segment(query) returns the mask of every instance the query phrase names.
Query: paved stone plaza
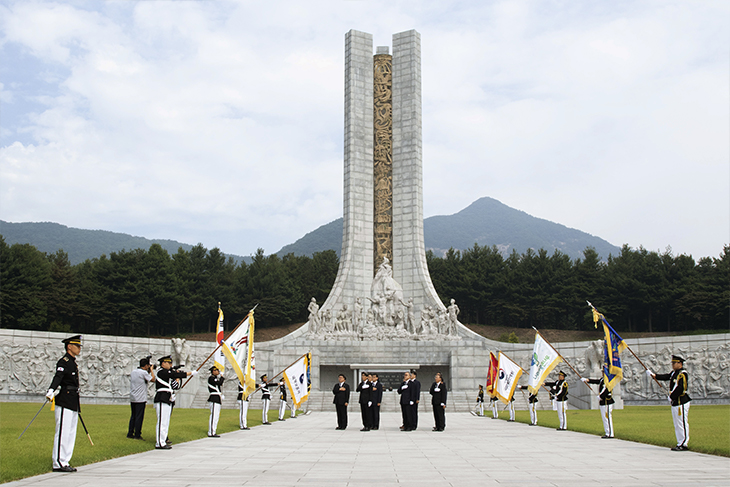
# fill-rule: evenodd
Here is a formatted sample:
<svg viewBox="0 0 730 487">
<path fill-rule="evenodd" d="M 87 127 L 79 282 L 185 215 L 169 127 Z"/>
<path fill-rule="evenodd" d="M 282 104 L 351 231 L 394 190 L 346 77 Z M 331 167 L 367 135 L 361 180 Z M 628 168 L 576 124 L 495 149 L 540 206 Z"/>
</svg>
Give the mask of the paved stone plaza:
<svg viewBox="0 0 730 487">
<path fill-rule="evenodd" d="M 344 431 L 335 431 L 335 412 L 316 413 L 280 423 L 222 435 L 219 439 L 204 439 L 176 445 L 169 451 L 152 451 L 80 467 L 76 474 L 52 473 L 6 484 L 10 486 L 33 485 L 62 487 L 99 486 L 110 487 L 147 486 L 228 486 L 237 485 L 273 487 L 303 485 L 314 486 L 374 486 L 378 485 L 427 486 L 521 486 L 530 485 L 571 486 L 730 486 L 730 459 L 691 452 L 673 452 L 666 448 L 618 440 L 603 440 L 596 436 L 477 417 L 464 413 L 447 414 L 447 430 L 442 433 L 431 432 L 432 416 L 421 414 L 418 432 L 399 432 L 400 414 L 383 414 L 380 431 L 359 432 L 359 414 L 351 411 L 349 428 Z"/>
</svg>

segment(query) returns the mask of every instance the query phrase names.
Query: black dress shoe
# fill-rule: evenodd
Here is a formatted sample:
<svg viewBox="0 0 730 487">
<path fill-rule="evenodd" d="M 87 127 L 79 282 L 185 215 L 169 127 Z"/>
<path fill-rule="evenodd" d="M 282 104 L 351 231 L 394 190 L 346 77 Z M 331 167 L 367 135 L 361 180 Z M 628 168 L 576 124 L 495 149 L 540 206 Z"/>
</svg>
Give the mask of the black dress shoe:
<svg viewBox="0 0 730 487">
<path fill-rule="evenodd" d="M 265 422 L 261 424 L 265 425 L 270 425 L 273 423 L 267 422 Z"/>
<path fill-rule="evenodd" d="M 370 431 L 370 429 L 368 428 L 363 428 L 359 431 L 364 432 Z"/>
<path fill-rule="evenodd" d="M 54 468 L 53 471 L 56 472 L 63 472 L 70 473 L 78 471 L 74 468 L 68 465 L 66 466 L 62 466 L 59 468 Z"/>
<path fill-rule="evenodd" d="M 239 429 L 243 430 L 250 430 L 250 428 L 248 427 L 244 427 Z"/>
<path fill-rule="evenodd" d="M 167 444 L 163 446 L 156 446 L 155 449 L 166 450 L 170 450 L 172 449 L 171 445 Z"/>
<path fill-rule="evenodd" d="M 133 439 L 138 440 L 142 440 L 144 439 L 140 436 L 135 436 L 137 437 L 133 437 Z"/>
<path fill-rule="evenodd" d="M 126 437 L 130 439 L 132 439 L 135 437 L 132 435 L 127 435 Z"/>
<path fill-rule="evenodd" d="M 215 438 L 220 438 L 220 435 L 215 434 L 213 435 L 208 435 L 208 437 Z"/>
</svg>

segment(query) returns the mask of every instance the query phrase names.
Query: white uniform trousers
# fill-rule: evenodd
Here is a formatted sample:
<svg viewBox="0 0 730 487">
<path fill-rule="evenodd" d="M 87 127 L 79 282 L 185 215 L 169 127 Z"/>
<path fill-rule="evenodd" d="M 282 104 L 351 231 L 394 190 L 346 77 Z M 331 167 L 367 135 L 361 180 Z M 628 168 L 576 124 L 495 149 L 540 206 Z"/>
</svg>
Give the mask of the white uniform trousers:
<svg viewBox="0 0 730 487">
<path fill-rule="evenodd" d="M 492 400 L 491 405 L 493 416 L 493 418 L 498 418 L 499 413 L 498 411 L 497 402 Z"/>
<path fill-rule="evenodd" d="M 600 405 L 599 408 L 601 413 L 605 435 L 606 436 L 612 438 L 614 437 L 614 431 L 613 427 L 612 414 L 613 404 L 606 405 Z"/>
<path fill-rule="evenodd" d="M 290 405 L 290 417 L 292 418 L 296 418 L 296 406 L 293 400 L 292 401 Z"/>
<path fill-rule="evenodd" d="M 76 436 L 78 417 L 78 412 L 60 406 L 56 406 L 55 411 L 55 432 L 52 455 L 53 468 L 59 468 L 63 466 L 68 466 L 73 454 Z"/>
<path fill-rule="evenodd" d="M 210 410 L 209 425 L 208 436 L 216 435 L 217 426 L 219 421 L 221 408 L 221 404 L 216 403 L 214 402 L 210 402 Z"/>
<path fill-rule="evenodd" d="M 559 421 L 560 429 L 567 429 L 567 419 L 566 415 L 567 405 L 567 401 L 556 401 L 556 405 L 558 416 Z"/>
<path fill-rule="evenodd" d="M 483 402 L 479 402 L 478 404 L 479 414 L 480 416 L 484 416 L 484 404 Z"/>
<path fill-rule="evenodd" d="M 262 402 L 262 423 L 268 423 L 268 414 L 270 403 L 270 399 L 263 399 Z"/>
<path fill-rule="evenodd" d="M 533 403 L 529 403 L 528 409 L 529 408 L 531 424 L 536 425 L 537 425 L 537 411 L 536 407 L 538 403 L 534 402 Z"/>
<path fill-rule="evenodd" d="M 242 429 L 247 427 L 247 414 L 249 405 L 249 401 L 238 400 L 239 406 L 239 427 Z"/>
<path fill-rule="evenodd" d="M 283 400 L 280 400 L 279 413 L 279 420 L 283 420 L 284 418 L 285 413 L 287 405 L 287 402 Z"/>
<path fill-rule="evenodd" d="M 690 406 L 689 402 L 685 404 L 677 406 L 671 406 L 672 414 L 677 442 L 677 446 L 687 447 L 690 435 L 689 436 L 688 414 Z"/>
<path fill-rule="evenodd" d="M 165 446 L 168 435 L 169 426 L 172 409 L 172 405 L 171 404 L 159 402 L 154 404 L 157 416 L 156 435 L 156 446 L 159 447 Z"/>
<path fill-rule="evenodd" d="M 515 412 L 514 401 L 510 401 L 509 404 L 510 421 L 515 421 Z"/>
</svg>

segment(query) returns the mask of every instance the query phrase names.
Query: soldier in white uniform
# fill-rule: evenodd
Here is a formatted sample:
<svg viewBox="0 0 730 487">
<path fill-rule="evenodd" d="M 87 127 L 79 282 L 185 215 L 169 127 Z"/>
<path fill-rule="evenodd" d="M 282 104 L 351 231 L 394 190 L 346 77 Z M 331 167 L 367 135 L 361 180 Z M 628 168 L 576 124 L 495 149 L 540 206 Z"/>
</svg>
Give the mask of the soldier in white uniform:
<svg viewBox="0 0 730 487">
<path fill-rule="evenodd" d="M 688 394 L 688 374 L 683 365 L 685 361 L 683 357 L 676 355 L 672 355 L 672 365 L 673 371 L 669 374 L 653 374 L 650 370 L 646 370 L 647 374 L 659 380 L 670 381 L 670 395 L 667 397 L 671 404 L 672 414 L 674 425 L 677 445 L 671 448 L 674 451 L 684 451 L 688 450 L 689 433 L 688 416 L 691 398 Z"/>
<path fill-rule="evenodd" d="M 175 399 L 173 382 L 179 379 L 197 375 L 197 371 L 189 372 L 185 372 L 177 370 L 172 370 L 172 357 L 170 355 L 159 358 L 160 368 L 155 378 L 156 394 L 154 400 L 154 404 L 157 415 L 156 434 L 156 449 L 161 449 L 168 450 L 172 448 L 167 439 L 172 409 Z"/>
<path fill-rule="evenodd" d="M 552 382 L 545 382 L 545 385 L 551 387 L 551 392 L 555 397 L 555 402 L 557 410 L 559 422 L 559 427 L 556 429 L 562 431 L 567 430 L 567 418 L 566 413 L 567 409 L 568 389 L 568 384 L 565 379 L 566 375 L 563 371 L 558 371 L 558 381 Z"/>
<path fill-rule="evenodd" d="M 259 387 L 262 393 L 262 425 L 268 425 L 272 424 L 268 421 L 268 413 L 270 405 L 271 396 L 269 388 L 270 385 L 267 381 L 267 375 L 265 374 L 261 376 L 261 383 Z"/>
<path fill-rule="evenodd" d="M 210 368 L 211 375 L 208 379 L 208 388 L 209 394 L 208 401 L 210 405 L 210 411 L 208 437 L 212 437 L 217 438 L 221 436 L 216 433 L 220 416 L 220 412 L 224 396 L 222 393 L 222 388 L 225 378 L 221 375 L 219 370 L 215 365 Z"/>
<path fill-rule="evenodd" d="M 77 469 L 69 465 L 74 449 L 79 411 L 80 411 L 78 366 L 75 359 L 81 353 L 81 335 L 76 335 L 62 340 L 65 345 L 66 354 L 57 362 L 54 377 L 45 397 L 50 401 L 55 401 L 55 434 L 52 452 L 53 472 L 76 472 Z M 60 392 L 56 395 L 55 389 L 60 386 Z"/>
<path fill-rule="evenodd" d="M 247 430 L 251 429 L 247 426 L 247 414 L 250 402 L 249 401 L 249 397 L 247 394 L 244 398 L 244 387 L 239 381 L 238 386 L 238 393 L 237 400 L 239 407 L 239 426 L 241 430 Z"/>
<path fill-rule="evenodd" d="M 282 378 L 279 383 L 280 401 L 278 419 L 280 421 L 285 421 L 285 413 L 287 406 L 287 387 L 283 378 Z"/>
<path fill-rule="evenodd" d="M 528 406 L 530 414 L 530 426 L 537 426 L 537 412 L 536 407 L 538 400 L 537 393 L 533 394 L 531 391 L 530 393 L 527 385 L 520 385 L 517 389 L 524 390 L 528 390 Z"/>
<path fill-rule="evenodd" d="M 590 379 L 585 377 L 580 380 L 587 384 L 599 384 L 599 405 L 605 434 L 601 437 L 605 439 L 614 438 L 614 433 L 612 417 L 612 413 L 614 401 L 610 390 L 608 390 L 604 377 L 600 379 Z"/>
</svg>

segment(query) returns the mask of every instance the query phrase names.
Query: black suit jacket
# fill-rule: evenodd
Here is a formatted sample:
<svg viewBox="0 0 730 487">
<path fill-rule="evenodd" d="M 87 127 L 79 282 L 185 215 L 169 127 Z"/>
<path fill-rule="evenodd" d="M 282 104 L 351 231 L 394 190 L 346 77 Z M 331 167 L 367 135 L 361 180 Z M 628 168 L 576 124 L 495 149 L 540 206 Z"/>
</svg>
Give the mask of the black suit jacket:
<svg viewBox="0 0 730 487">
<path fill-rule="evenodd" d="M 415 403 L 420 400 L 421 384 L 417 379 L 415 379 L 411 381 L 411 400 Z"/>
<path fill-rule="evenodd" d="M 350 394 L 350 386 L 345 382 L 341 386 L 339 382 L 333 387 L 334 400 L 333 398 L 333 404 L 340 405 L 344 405 L 349 402 Z M 340 387 L 342 387 L 346 390 L 343 391 L 339 391 Z"/>
<path fill-rule="evenodd" d="M 371 401 L 376 405 L 382 403 L 383 391 L 383 385 L 379 381 L 377 382 L 371 383 Z"/>
<path fill-rule="evenodd" d="M 447 395 L 447 389 L 445 383 L 441 382 L 438 386 L 436 382 L 434 382 L 431 387 L 429 392 L 432 396 L 432 405 L 437 406 L 442 404 L 446 405 Z M 436 389 L 440 389 L 437 392 Z"/>
<path fill-rule="evenodd" d="M 411 385 L 410 381 L 403 381 L 399 387 L 398 392 L 400 395 L 400 405 L 408 405 L 410 400 L 411 394 Z"/>
<path fill-rule="evenodd" d="M 359 404 L 367 404 L 371 399 L 371 383 L 368 381 L 361 381 L 356 388 L 356 392 L 359 392 Z"/>
</svg>

